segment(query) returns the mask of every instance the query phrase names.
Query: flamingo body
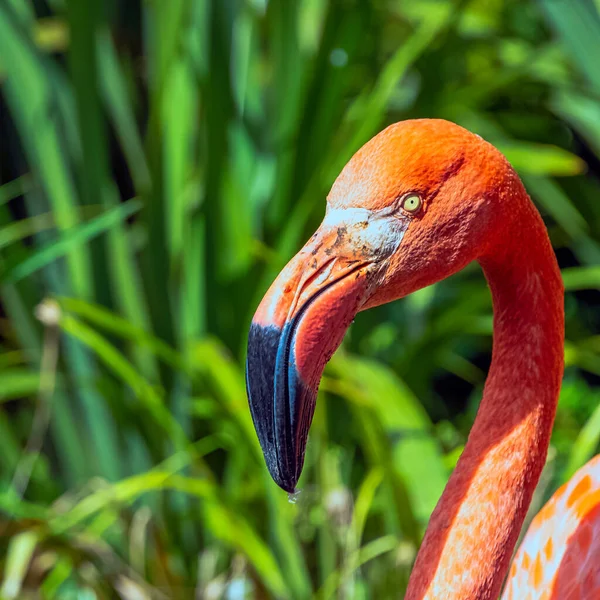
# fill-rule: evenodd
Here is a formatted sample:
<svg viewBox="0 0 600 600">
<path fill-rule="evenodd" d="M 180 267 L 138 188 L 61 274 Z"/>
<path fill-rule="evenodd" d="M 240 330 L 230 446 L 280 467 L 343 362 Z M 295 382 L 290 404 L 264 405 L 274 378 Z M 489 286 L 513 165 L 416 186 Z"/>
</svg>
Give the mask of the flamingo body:
<svg viewBox="0 0 600 600">
<path fill-rule="evenodd" d="M 592 600 L 600 598 L 600 454 L 576 472 L 574 476 L 556 492 L 532 521 L 511 565 L 502 600 Z"/>
<path fill-rule="evenodd" d="M 464 450 L 432 515 L 409 582 L 405 600 L 497 600 L 534 491 L 546 459 L 564 366 L 564 290 L 558 265 L 543 222 L 518 177 L 502 153 L 481 138 L 448 121 L 423 119 L 393 124 L 363 146 L 342 170 L 327 199 L 327 211 L 322 225 L 276 278 L 258 307 L 250 329 L 246 374 L 250 409 L 268 469 L 278 486 L 293 492 L 302 470 L 306 443 L 322 371 L 358 311 L 396 300 L 453 274 L 473 261 L 479 261 L 490 287 L 494 309 L 494 330 L 492 360 L 480 407 Z M 533 524 L 513 564 L 504 599 L 599 600 L 600 557 L 592 554 L 598 549 L 600 492 L 597 458 L 545 507 Z"/>
</svg>

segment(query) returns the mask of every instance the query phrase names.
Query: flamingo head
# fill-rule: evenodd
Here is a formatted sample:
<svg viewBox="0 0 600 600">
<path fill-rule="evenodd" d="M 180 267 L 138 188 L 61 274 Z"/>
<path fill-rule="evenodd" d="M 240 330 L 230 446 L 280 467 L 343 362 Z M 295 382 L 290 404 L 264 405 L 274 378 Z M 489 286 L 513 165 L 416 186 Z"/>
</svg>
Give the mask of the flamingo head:
<svg viewBox="0 0 600 600">
<path fill-rule="evenodd" d="M 314 411 L 316 395 L 322 372 L 358 311 L 397 299 L 452 274 L 496 245 L 510 209 L 519 181 L 504 157 L 487 142 L 455 124 L 439 120 L 415 120 L 392 125 L 371 140 L 352 157 L 335 182 L 328 197 L 326 215 L 320 227 L 274 281 L 254 315 L 249 335 L 246 376 L 250 409 L 269 472 L 279 487 L 293 493 L 302 470 L 307 437 Z"/>
</svg>

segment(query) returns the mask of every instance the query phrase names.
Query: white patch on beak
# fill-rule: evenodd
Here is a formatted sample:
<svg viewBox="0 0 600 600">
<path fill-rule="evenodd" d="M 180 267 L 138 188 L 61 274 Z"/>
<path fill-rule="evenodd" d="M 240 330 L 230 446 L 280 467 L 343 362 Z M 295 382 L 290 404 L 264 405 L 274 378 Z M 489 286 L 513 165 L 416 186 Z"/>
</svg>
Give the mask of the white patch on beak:
<svg viewBox="0 0 600 600">
<path fill-rule="evenodd" d="M 348 208 L 332 209 L 328 208 L 321 227 L 328 228 L 336 228 L 339 236 L 347 237 L 347 244 L 361 254 L 373 256 L 376 260 L 386 258 L 395 252 L 400 244 L 410 222 L 408 218 L 403 218 L 390 214 L 389 210 L 383 210 L 375 211 L 362 208 Z"/>
</svg>

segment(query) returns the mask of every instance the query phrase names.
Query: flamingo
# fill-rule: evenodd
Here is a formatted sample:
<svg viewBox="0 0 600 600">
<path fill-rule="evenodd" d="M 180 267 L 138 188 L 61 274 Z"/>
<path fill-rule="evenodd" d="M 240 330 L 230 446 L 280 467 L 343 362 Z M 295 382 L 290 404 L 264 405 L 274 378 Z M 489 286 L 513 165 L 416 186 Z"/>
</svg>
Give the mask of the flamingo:
<svg viewBox="0 0 600 600">
<path fill-rule="evenodd" d="M 507 573 L 503 600 L 600 600 L 600 455 L 587 464 L 562 488 L 558 490 L 532 522 L 511 564 L 511 557 L 546 458 L 564 367 L 564 291 L 561 276 L 543 221 L 510 163 L 493 145 L 456 124 L 437 119 L 419 119 L 392 124 L 364 145 L 345 166 L 328 195 L 326 215 L 317 231 L 277 277 L 257 309 L 250 328 L 246 372 L 249 405 L 268 469 L 278 486 L 293 493 L 302 470 L 306 443 L 321 373 L 357 312 L 392 301 L 451 275 L 475 260 L 480 263 L 491 290 L 494 310 L 494 332 L 492 361 L 479 409 L 464 450 L 432 515 L 407 586 L 406 600 L 490 600 L 498 598 Z"/>
</svg>

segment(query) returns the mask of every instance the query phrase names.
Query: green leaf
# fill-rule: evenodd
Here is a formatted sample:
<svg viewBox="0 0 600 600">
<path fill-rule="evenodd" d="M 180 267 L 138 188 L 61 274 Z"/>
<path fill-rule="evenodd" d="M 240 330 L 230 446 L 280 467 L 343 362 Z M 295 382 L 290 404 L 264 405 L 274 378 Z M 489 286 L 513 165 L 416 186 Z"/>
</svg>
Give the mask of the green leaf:
<svg viewBox="0 0 600 600">
<path fill-rule="evenodd" d="M 141 201 L 131 200 L 123 204 L 108 210 L 101 215 L 87 222 L 78 225 L 61 233 L 58 239 L 44 245 L 24 259 L 9 266 L 0 277 L 0 283 L 14 283 L 29 276 L 50 263 L 70 252 L 78 246 L 105 232 L 115 225 L 123 221 L 137 212 L 141 209 Z"/>
<path fill-rule="evenodd" d="M 600 106 L 596 98 L 588 96 L 574 90 L 559 91 L 552 97 L 550 107 L 559 115 L 573 126 L 582 137 L 588 141 L 594 150 L 597 156 L 600 155 Z"/>
<path fill-rule="evenodd" d="M 99 305 L 87 302 L 78 298 L 59 298 L 59 303 L 65 311 L 73 313 L 95 325 L 117 336 L 131 341 L 140 346 L 148 347 L 153 353 L 176 369 L 185 371 L 188 367 L 183 356 L 166 343 L 117 314 Z"/>
<path fill-rule="evenodd" d="M 584 425 L 572 446 L 569 456 L 569 461 L 564 474 L 565 481 L 571 478 L 574 473 L 596 454 L 600 443 L 600 406 L 598 406 Z"/>
<path fill-rule="evenodd" d="M 124 151 L 138 194 L 150 188 L 150 174 L 144 152 L 142 140 L 137 126 L 132 103 L 127 91 L 127 83 L 118 58 L 114 44 L 107 32 L 100 32 L 98 42 L 98 57 L 101 89 L 109 112 Z"/>
<path fill-rule="evenodd" d="M 575 238 L 584 236 L 588 230 L 587 223 L 573 202 L 554 181 L 548 178 L 529 175 L 523 175 L 522 178 L 528 190 L 534 198 L 555 220 L 571 237 Z"/>
<path fill-rule="evenodd" d="M 157 470 L 135 476 L 106 487 L 88 496 L 71 508 L 67 514 L 54 517 L 49 524 L 56 533 L 62 533 L 88 520 L 94 515 L 112 505 L 129 505 L 148 492 L 162 490 L 175 490 L 202 500 L 206 500 L 207 524 L 212 533 L 233 547 L 239 548 L 247 557 L 271 589 L 278 596 L 287 598 L 286 585 L 274 557 L 267 546 L 247 523 L 242 516 L 234 513 L 216 500 L 217 492 L 215 485 L 206 480 L 186 477 L 168 470 Z"/>
<path fill-rule="evenodd" d="M 14 368 L 0 371 L 0 402 L 17 399 L 18 398 L 35 396 L 39 390 L 40 382 L 40 373 L 22 368 Z"/>
<path fill-rule="evenodd" d="M 61 318 L 60 325 L 63 330 L 90 348 L 117 377 L 121 379 L 130 387 L 144 407 L 160 427 L 164 428 L 167 434 L 172 438 L 178 449 L 184 449 L 190 445 L 185 434 L 168 410 L 162 399 L 152 385 L 142 377 L 119 351 L 98 333 L 70 315 L 65 315 Z"/>
<path fill-rule="evenodd" d="M 38 535 L 33 531 L 26 531 L 13 537 L 10 541 L 6 558 L 4 580 L 0 591 L 0 595 L 3 600 L 12 600 L 20 597 L 21 589 L 36 547 L 39 541 Z"/>
<path fill-rule="evenodd" d="M 404 480 L 415 511 L 420 520 L 426 521 L 434 508 L 446 484 L 448 477 L 440 449 L 432 434 L 432 425 L 424 409 L 406 386 L 396 376 L 383 366 L 373 361 L 349 356 L 338 353 L 331 362 L 332 370 L 344 385 L 342 394 L 349 399 L 373 410 L 393 445 L 393 453 L 395 465 Z M 427 479 L 421 476 L 424 472 L 428 473 Z"/>
<path fill-rule="evenodd" d="M 0 186 L 0 206 L 5 204 L 21 195 L 30 191 L 33 186 L 33 182 L 31 176 L 27 175 L 24 175 L 20 177 Z"/>
<path fill-rule="evenodd" d="M 600 93 L 600 63 L 594 59 L 597 49 L 598 40 L 600 36 L 600 17 L 597 9 L 592 3 L 585 0 L 574 0 L 569 3 L 568 10 L 562 2 L 546 1 L 539 3 L 547 16 L 551 26 L 555 29 L 567 50 L 573 59 L 575 64 L 585 76 L 597 93 Z"/>
<path fill-rule="evenodd" d="M 544 175 L 561 176 L 570 176 L 583 173 L 587 166 L 582 159 L 568 151 L 556 146 L 545 144 L 512 141 L 514 142 L 504 142 L 496 144 L 497 148 L 506 156 L 516 170 L 522 173 L 540 176 Z"/>
<path fill-rule="evenodd" d="M 574 291 L 586 289 L 600 289 L 600 267 L 573 267 L 565 269 L 561 271 L 566 291 Z"/>
<path fill-rule="evenodd" d="M 16 124 L 28 161 L 32 175 L 40 182 L 55 213 L 56 221 L 60 229 L 70 229 L 78 223 L 76 207 L 78 198 L 73 178 L 65 151 L 65 139 L 57 118 L 51 119 L 47 117 L 63 106 L 59 101 L 54 78 L 57 72 L 47 57 L 42 55 L 34 45 L 33 40 L 26 35 L 27 29 L 17 24 L 18 17 L 9 4 L 0 3 L 0 55 L 7 78 L 4 89 L 9 107 Z M 88 249 L 83 246 L 72 246 L 66 256 L 71 282 L 79 294 L 88 295 L 91 289 Z"/>
</svg>

